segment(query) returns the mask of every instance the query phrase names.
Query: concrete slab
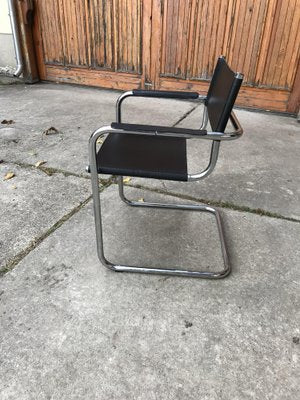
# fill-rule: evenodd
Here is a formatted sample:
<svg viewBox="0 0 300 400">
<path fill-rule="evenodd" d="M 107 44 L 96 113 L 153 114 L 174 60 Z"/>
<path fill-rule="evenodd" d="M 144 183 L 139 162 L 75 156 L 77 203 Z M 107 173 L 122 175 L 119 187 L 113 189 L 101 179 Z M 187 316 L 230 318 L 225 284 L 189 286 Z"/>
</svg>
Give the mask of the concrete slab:
<svg viewBox="0 0 300 400">
<path fill-rule="evenodd" d="M 21 168 L 12 164 L 0 163 L 0 219 L 1 223 L 0 242 L 0 270 L 17 254 L 49 229 L 61 218 L 86 199 L 90 194 L 90 182 L 86 179 L 56 174 L 49 176 L 36 168 Z M 4 177 L 9 171 L 16 175 L 11 179 L 4 181 Z"/>
<path fill-rule="evenodd" d="M 218 163 L 213 174 L 204 180 L 189 184 L 183 183 L 141 179 L 135 179 L 134 182 L 175 193 L 186 194 L 194 197 L 233 203 L 237 205 L 253 208 L 259 208 L 289 217 L 300 218 L 300 165 L 299 161 L 300 145 L 300 126 L 295 118 L 263 113 L 258 113 L 242 110 L 235 111 L 244 129 L 244 137 L 232 142 L 222 143 Z M 199 140 L 189 140 L 188 145 L 188 152 L 190 156 L 189 171 L 195 173 L 207 166 L 209 151 L 209 143 Z M 181 122 L 179 126 L 195 128 L 199 127 L 201 123 L 201 108 L 197 109 Z"/>
<path fill-rule="evenodd" d="M 300 224 L 233 211 L 224 212 L 225 225 L 234 271 L 227 280 L 214 281 L 114 273 L 99 265 L 96 254 L 92 213 L 90 204 L 74 216 L 29 254 L 14 270 L 3 277 L 0 283 L 2 332 L 1 337 L 0 391 L 2 399 L 97 399 L 168 399 L 246 400 L 254 399 L 295 400 L 300 390 L 299 345 L 299 234 Z M 111 256 L 150 264 L 154 256 L 170 262 L 183 252 L 187 264 L 194 261 L 193 248 L 183 249 L 181 232 L 191 229 L 194 243 L 211 233 L 210 222 L 200 214 L 195 216 L 196 222 L 192 222 L 192 213 L 179 212 L 170 219 L 163 219 L 159 210 L 133 210 L 119 201 L 114 185 L 103 192 L 104 225 L 106 241 Z M 147 199 L 147 193 L 128 188 L 129 196 Z M 200 259 L 203 264 L 211 252 L 211 247 L 201 248 Z M 142 245 L 145 257 L 135 255 L 135 247 Z M 169 251 L 165 250 L 165 236 L 169 239 Z M 156 226 L 159 219 L 164 227 Z"/>
<path fill-rule="evenodd" d="M 67 85 L 47 84 L 37 84 L 30 86 L 26 85 L 22 86 L 0 87 L 1 119 L 13 120 L 15 123 L 0 129 L 0 147 L 1 157 L 10 162 L 20 162 L 34 164 L 41 159 L 46 160 L 49 166 L 75 172 L 80 174 L 85 173 L 85 167 L 88 162 L 88 140 L 92 132 L 99 127 L 115 121 L 115 103 L 120 93 L 116 91 Z M 137 98 L 128 100 L 124 105 L 123 122 L 149 123 L 167 125 L 173 125 L 188 111 L 193 108 L 194 103 L 182 101 Z M 55 127 L 60 133 L 47 136 L 43 132 L 51 127 Z"/>
<path fill-rule="evenodd" d="M 18 84 L 23 85 L 24 83 L 22 80 L 22 78 L 15 77 L 10 75 L 6 75 L 9 73 L 13 74 L 14 70 L 12 67 L 10 72 L 10 67 L 8 67 L 4 68 L 0 67 L 0 85 L 14 85 Z"/>
</svg>

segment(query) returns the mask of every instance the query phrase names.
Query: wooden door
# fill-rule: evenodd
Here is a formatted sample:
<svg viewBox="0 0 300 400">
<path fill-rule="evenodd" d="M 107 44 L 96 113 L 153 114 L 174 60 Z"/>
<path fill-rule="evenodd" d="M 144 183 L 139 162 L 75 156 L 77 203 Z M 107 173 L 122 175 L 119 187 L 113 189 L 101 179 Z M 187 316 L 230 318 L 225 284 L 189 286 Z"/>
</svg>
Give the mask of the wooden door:
<svg viewBox="0 0 300 400">
<path fill-rule="evenodd" d="M 147 34 L 147 30 L 143 29 L 143 12 L 148 7 L 143 7 L 142 0 L 35 0 L 35 43 L 41 80 L 45 80 L 76 83 L 120 89 L 128 89 L 143 86 L 143 71 L 142 56 L 147 57 L 142 52 L 142 36 Z"/>
<path fill-rule="evenodd" d="M 300 49 L 300 0 L 35 0 L 35 44 L 41 78 L 45 80 L 76 83 L 126 90 L 139 87 L 152 89 L 195 90 L 206 93 L 218 55 L 225 55 L 233 69 L 244 73 L 245 79 L 237 102 L 242 106 L 297 113 L 299 109 L 300 89 L 300 69 L 299 65 Z"/>
<path fill-rule="evenodd" d="M 300 0 L 153 0 L 156 25 L 152 58 L 156 60 L 156 70 L 153 78 L 156 89 L 191 90 L 206 92 L 218 55 L 224 55 L 234 70 L 244 73 L 245 77 L 237 103 L 244 106 L 281 111 L 298 112 L 299 108 L 300 86 L 299 49 L 300 41 Z"/>
</svg>

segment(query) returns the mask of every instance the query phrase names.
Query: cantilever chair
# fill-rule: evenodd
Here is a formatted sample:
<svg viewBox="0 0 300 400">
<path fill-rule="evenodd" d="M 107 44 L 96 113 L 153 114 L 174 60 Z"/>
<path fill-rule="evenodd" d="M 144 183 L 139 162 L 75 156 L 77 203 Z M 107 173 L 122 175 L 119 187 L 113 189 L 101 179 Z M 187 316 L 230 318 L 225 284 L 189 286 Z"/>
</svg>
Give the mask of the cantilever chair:
<svg viewBox="0 0 300 400">
<path fill-rule="evenodd" d="M 119 97 L 116 106 L 116 121 L 110 125 L 99 128 L 92 135 L 89 142 L 89 156 L 92 187 L 96 233 L 97 247 L 99 259 L 105 266 L 114 271 L 162 274 L 185 276 L 214 279 L 226 277 L 231 272 L 219 211 L 209 205 L 172 204 L 131 201 L 124 196 L 123 175 L 128 176 L 190 182 L 206 178 L 213 170 L 217 161 L 221 141 L 237 139 L 242 135 L 243 131 L 232 109 L 243 79 L 243 75 L 232 71 L 227 64 L 224 57 L 219 57 L 207 95 L 201 96 L 195 92 L 155 91 L 134 90 L 126 92 Z M 119 193 L 121 200 L 130 206 L 208 212 L 215 216 L 219 234 L 224 265 L 222 269 L 216 272 L 201 270 L 178 269 L 162 267 L 151 268 L 140 266 L 116 265 L 106 259 L 104 255 L 98 173 L 105 174 L 110 174 L 118 176 Z M 204 102 L 204 111 L 201 129 L 189 129 L 161 126 L 129 124 L 121 123 L 121 106 L 124 100 L 129 96 L 195 100 Z M 206 169 L 196 174 L 188 174 L 187 166 L 186 141 L 192 139 L 212 140 L 209 163 Z M 229 132 L 224 132 L 229 118 L 235 130 Z M 97 151 L 97 139 L 106 135 L 105 141 Z M 205 130 L 209 119 L 212 131 Z"/>
</svg>

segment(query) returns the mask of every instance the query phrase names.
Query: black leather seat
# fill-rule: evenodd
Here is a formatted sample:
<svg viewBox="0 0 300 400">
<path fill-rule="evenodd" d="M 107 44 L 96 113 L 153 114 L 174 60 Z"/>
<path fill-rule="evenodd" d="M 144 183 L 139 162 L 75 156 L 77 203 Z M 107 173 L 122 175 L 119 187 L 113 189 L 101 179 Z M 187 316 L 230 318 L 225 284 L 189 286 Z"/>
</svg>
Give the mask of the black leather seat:
<svg viewBox="0 0 300 400">
<path fill-rule="evenodd" d="M 181 181 L 187 181 L 186 139 L 182 138 L 178 138 L 129 134 L 123 133 L 112 133 L 106 138 L 97 155 L 97 163 L 98 173 L 128 176 L 135 176 L 161 179 Z"/>
<path fill-rule="evenodd" d="M 147 134 L 139 135 L 123 133 L 113 133 L 108 136 L 98 152 L 97 157 L 97 167 L 98 173 L 118 175 L 135 176 L 180 181 L 187 181 L 186 139 L 162 136 L 153 136 L 153 132 L 160 134 L 173 133 L 194 136 L 203 136 L 207 134 L 207 130 L 200 130 L 161 126 L 117 123 L 112 123 L 111 127 L 119 130 L 135 132 L 151 133 L 148 137 Z"/>
</svg>

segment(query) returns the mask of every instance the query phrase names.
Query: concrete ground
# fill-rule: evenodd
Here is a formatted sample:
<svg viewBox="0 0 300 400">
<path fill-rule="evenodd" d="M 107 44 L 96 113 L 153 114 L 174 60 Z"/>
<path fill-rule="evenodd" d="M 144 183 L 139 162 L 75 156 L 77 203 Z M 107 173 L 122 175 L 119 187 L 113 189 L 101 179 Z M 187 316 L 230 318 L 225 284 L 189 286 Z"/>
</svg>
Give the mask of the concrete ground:
<svg viewBox="0 0 300 400">
<path fill-rule="evenodd" d="M 233 271 L 228 279 L 217 281 L 112 273 L 99 263 L 96 253 L 89 175 L 85 173 L 88 138 L 93 130 L 116 119 L 114 105 L 119 93 L 114 91 L 52 84 L 38 84 L 30 86 L 18 85 L 0 86 L 0 123 L 0 143 L 0 266 L 0 400 L 54 399 L 155 400 L 177 399 L 234 400 L 262 399 L 296 400 L 300 389 L 300 278 L 300 223 L 300 127 L 295 118 L 240 110 L 235 110 L 245 132 L 239 141 L 222 144 L 218 166 L 210 177 L 201 182 L 187 184 L 131 178 L 125 190 L 130 198 L 179 202 L 207 202 L 218 206 L 223 218 Z M 111 261 L 151 266 L 187 267 L 219 268 L 221 261 L 216 228 L 211 216 L 178 211 L 167 213 L 160 210 L 133 210 L 119 200 L 114 179 L 103 175 L 101 196 L 104 216 L 104 237 L 107 256 Z M 124 121 L 193 127 L 200 126 L 201 106 L 191 102 L 150 99 L 139 100 L 133 99 L 124 108 Z M 191 140 L 189 170 L 195 171 L 207 163 L 207 144 Z"/>
</svg>

